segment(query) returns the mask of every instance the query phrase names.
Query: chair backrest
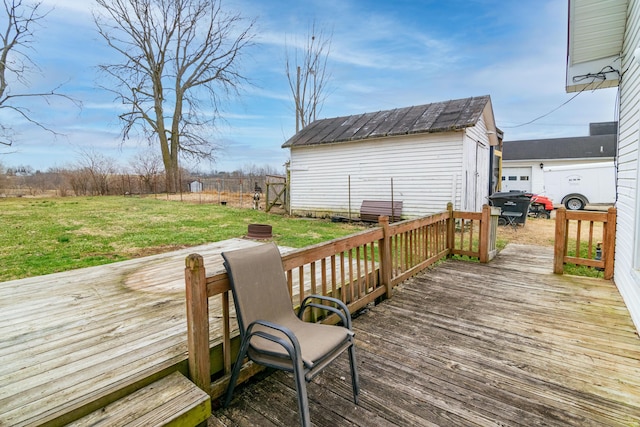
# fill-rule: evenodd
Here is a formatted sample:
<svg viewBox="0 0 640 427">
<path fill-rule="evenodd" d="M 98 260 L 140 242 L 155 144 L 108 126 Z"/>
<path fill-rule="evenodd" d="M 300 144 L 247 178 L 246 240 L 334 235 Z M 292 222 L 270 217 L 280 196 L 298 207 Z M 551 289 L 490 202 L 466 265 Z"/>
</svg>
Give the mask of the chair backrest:
<svg viewBox="0 0 640 427">
<path fill-rule="evenodd" d="M 280 252 L 275 244 L 271 243 L 222 253 L 225 267 L 228 273 L 233 294 L 239 326 L 243 334 L 251 323 L 256 320 L 267 320 L 276 322 L 280 319 L 295 317 L 290 296 L 288 290 Z"/>
</svg>

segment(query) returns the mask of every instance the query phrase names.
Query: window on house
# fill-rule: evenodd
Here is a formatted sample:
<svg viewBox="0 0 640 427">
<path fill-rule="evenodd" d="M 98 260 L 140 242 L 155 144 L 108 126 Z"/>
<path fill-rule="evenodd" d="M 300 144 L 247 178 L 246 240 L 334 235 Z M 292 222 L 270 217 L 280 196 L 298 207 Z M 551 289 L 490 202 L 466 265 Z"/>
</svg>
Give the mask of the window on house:
<svg viewBox="0 0 640 427">
<path fill-rule="evenodd" d="M 520 176 L 520 181 L 529 181 L 529 176 Z"/>
<path fill-rule="evenodd" d="M 510 181 L 517 181 L 517 176 L 509 176 L 508 179 Z"/>
</svg>

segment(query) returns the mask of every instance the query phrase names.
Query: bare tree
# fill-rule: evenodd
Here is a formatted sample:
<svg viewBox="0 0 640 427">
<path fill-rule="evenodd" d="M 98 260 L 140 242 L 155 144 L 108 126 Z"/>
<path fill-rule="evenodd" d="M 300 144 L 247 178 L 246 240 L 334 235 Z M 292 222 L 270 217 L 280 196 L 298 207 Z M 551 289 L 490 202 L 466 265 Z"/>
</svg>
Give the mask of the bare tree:
<svg viewBox="0 0 640 427">
<path fill-rule="evenodd" d="M 144 185 L 145 192 L 156 192 L 157 184 L 157 179 L 162 169 L 162 161 L 159 155 L 155 152 L 138 152 L 130 162 L 130 165 L 134 173 L 137 175 Z"/>
<path fill-rule="evenodd" d="M 116 163 L 114 159 L 91 149 L 86 149 L 79 152 L 79 158 L 77 162 L 78 166 L 77 169 L 78 175 L 82 176 L 90 182 L 92 194 L 101 195 L 105 195 L 109 194 L 109 178 L 116 173 Z M 85 186 L 84 190 L 87 190 Z"/>
<path fill-rule="evenodd" d="M 169 191 L 177 191 L 179 184 L 179 157 L 183 155 L 204 159 L 212 159 L 217 146 L 208 139 L 219 115 L 221 95 L 237 94 L 240 87 L 246 80 L 239 71 L 240 54 L 252 43 L 254 22 L 244 23 L 241 15 L 224 13 L 220 0 L 96 0 L 103 13 L 94 13 L 94 20 L 102 37 L 123 58 L 123 62 L 99 67 L 116 82 L 111 89 L 129 110 L 119 116 L 123 124 L 123 142 L 134 128 L 140 128 L 151 141 L 157 141 L 162 157 Z M 202 105 L 206 97 L 209 103 Z"/>
<path fill-rule="evenodd" d="M 34 27 L 38 26 L 41 20 L 45 18 L 48 12 L 42 11 L 42 1 L 29 3 L 19 0 L 3 0 L 4 9 L 0 16 L 0 62 L 0 109 L 10 109 L 29 122 L 53 134 L 58 134 L 35 117 L 29 107 L 20 103 L 27 98 L 38 98 L 43 99 L 48 103 L 53 98 L 57 97 L 66 99 L 79 106 L 80 102 L 59 92 L 60 86 L 46 92 L 28 92 L 29 75 L 40 70 L 30 56 L 33 51 L 34 33 Z M 11 126 L 0 122 L 0 144 L 11 147 L 13 140 L 13 130 Z M 25 90 L 20 91 L 21 87 Z"/>
<path fill-rule="evenodd" d="M 316 114 L 320 112 L 327 95 L 328 84 L 331 75 L 327 68 L 327 61 L 330 53 L 332 34 L 328 34 L 322 29 L 316 29 L 315 21 L 311 27 L 304 45 L 293 47 L 293 52 L 289 52 L 289 46 L 285 50 L 285 67 L 290 89 L 293 97 L 296 116 L 296 132 L 303 128 L 316 119 Z"/>
<path fill-rule="evenodd" d="M 0 195 L 5 192 L 4 190 L 7 184 L 8 180 L 7 171 L 2 163 L 0 161 Z"/>
</svg>

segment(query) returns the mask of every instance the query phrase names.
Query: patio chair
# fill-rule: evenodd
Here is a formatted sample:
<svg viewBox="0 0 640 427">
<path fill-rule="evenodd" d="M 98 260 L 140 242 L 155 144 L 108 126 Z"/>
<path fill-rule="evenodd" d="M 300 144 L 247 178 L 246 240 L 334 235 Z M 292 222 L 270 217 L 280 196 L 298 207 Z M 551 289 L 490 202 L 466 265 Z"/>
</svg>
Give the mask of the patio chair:
<svg viewBox="0 0 640 427">
<path fill-rule="evenodd" d="M 241 337 L 241 344 L 226 393 L 224 407 L 229 405 L 238 376 L 245 357 L 260 365 L 293 372 L 298 398 L 298 404 L 301 426 L 309 426 L 310 422 L 306 382 L 310 382 L 319 372 L 345 351 L 349 350 L 354 403 L 358 403 L 359 384 L 350 312 L 343 302 L 334 298 L 315 295 L 305 298 L 296 317 L 288 290 L 280 252 L 275 244 L 264 244 L 259 246 L 222 253 L 224 264 L 230 279 Z M 343 326 L 306 322 L 302 320 L 305 308 L 321 308 L 339 316 Z"/>
</svg>

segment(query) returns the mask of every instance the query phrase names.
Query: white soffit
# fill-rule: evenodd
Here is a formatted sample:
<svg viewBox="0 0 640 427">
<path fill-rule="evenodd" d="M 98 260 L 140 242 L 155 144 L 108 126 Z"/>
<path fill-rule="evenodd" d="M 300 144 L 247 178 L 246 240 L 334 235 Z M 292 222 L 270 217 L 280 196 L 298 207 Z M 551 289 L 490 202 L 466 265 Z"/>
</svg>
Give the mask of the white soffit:
<svg viewBox="0 0 640 427">
<path fill-rule="evenodd" d="M 628 0 L 569 0 L 568 46 L 567 59 L 567 91 L 571 92 L 591 88 L 617 86 L 619 76 L 615 73 L 606 73 L 606 80 L 580 77 L 598 73 L 608 66 L 612 66 L 616 71 L 620 69 L 619 57 L 622 52 L 627 12 Z"/>
</svg>

